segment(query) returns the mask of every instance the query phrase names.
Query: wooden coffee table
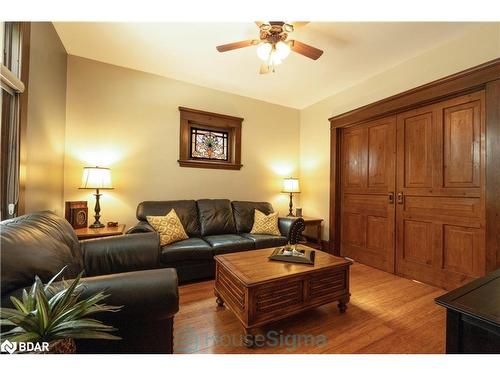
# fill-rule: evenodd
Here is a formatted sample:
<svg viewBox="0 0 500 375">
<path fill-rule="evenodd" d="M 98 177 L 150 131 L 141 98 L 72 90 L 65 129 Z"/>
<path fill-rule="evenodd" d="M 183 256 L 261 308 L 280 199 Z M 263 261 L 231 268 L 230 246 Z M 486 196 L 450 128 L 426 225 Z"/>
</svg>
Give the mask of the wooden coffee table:
<svg viewBox="0 0 500 375">
<path fill-rule="evenodd" d="M 276 321 L 305 310 L 323 305 L 338 300 L 338 307 L 341 313 L 345 312 L 350 297 L 349 288 L 349 273 L 350 261 L 316 250 L 315 264 L 311 265 L 274 261 L 268 259 L 274 248 L 263 249 L 215 256 L 216 266 L 215 294 L 217 303 L 220 307 L 225 303 L 234 313 L 243 325 L 245 335 L 243 342 L 245 346 L 250 347 L 254 345 L 254 329 L 265 324 Z"/>
</svg>

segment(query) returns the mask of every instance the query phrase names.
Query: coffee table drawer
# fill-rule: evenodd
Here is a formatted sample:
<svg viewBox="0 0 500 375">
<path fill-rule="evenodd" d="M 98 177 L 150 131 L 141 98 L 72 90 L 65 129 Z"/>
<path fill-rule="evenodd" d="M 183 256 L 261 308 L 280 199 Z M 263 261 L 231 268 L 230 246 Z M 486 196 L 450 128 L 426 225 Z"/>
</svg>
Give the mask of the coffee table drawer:
<svg viewBox="0 0 500 375">
<path fill-rule="evenodd" d="M 346 269 L 330 271 L 314 275 L 307 280 L 307 299 L 313 304 L 319 301 L 331 299 L 339 295 L 347 293 L 347 284 L 346 282 L 347 278 Z"/>
<path fill-rule="evenodd" d="M 268 313 L 276 313 L 294 306 L 299 305 L 303 302 L 303 282 L 300 280 L 286 283 L 274 283 L 271 285 L 255 290 L 254 294 L 255 312 L 260 315 Z"/>
</svg>

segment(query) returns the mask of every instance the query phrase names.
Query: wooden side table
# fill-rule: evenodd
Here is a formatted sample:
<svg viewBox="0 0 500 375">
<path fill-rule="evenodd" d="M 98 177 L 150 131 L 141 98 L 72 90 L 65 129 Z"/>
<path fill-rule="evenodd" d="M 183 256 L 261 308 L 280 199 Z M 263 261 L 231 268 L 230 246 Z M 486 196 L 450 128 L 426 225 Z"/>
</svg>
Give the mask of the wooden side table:
<svg viewBox="0 0 500 375">
<path fill-rule="evenodd" d="M 314 228 L 315 235 L 312 237 L 304 235 L 303 236 L 305 239 L 305 243 L 306 245 L 317 249 L 322 250 L 322 223 L 323 219 L 310 217 L 304 216 L 306 217 L 302 217 L 305 223 L 305 228 L 311 227 Z"/>
<path fill-rule="evenodd" d="M 83 240 L 97 238 L 115 236 L 124 234 L 125 230 L 125 224 L 121 224 L 116 227 L 108 227 L 106 226 L 102 228 L 85 228 L 75 229 L 76 234 L 79 240 Z"/>
</svg>

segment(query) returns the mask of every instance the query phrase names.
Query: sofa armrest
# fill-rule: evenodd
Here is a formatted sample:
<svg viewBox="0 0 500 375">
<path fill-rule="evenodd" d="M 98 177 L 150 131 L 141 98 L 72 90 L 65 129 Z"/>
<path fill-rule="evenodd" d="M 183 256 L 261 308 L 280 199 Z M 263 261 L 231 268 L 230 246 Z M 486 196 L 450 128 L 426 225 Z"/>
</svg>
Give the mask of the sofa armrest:
<svg viewBox="0 0 500 375">
<path fill-rule="evenodd" d="M 91 276 L 134 271 L 158 268 L 159 263 L 160 247 L 159 235 L 156 233 L 143 233 L 132 236 L 126 235 L 80 241 L 80 245 L 83 255 L 86 276 Z"/>
<path fill-rule="evenodd" d="M 300 217 L 280 217 L 278 223 L 280 231 L 283 236 L 287 237 L 287 241 L 292 244 L 295 244 L 299 242 L 302 232 L 305 228 L 304 220 Z"/>
<path fill-rule="evenodd" d="M 103 291 L 109 296 L 102 302 L 108 305 L 123 306 L 119 312 L 102 312 L 95 315 L 105 315 L 108 319 L 117 320 L 126 315 L 154 316 L 160 319 L 168 318 L 173 316 L 179 311 L 179 301 L 177 271 L 173 268 L 166 268 L 162 269 L 149 270 L 81 278 L 80 282 L 83 286 L 82 298 L 87 298 L 99 292 Z M 21 298 L 23 289 L 29 291 L 29 287 L 21 288 L 2 298 L 2 307 L 13 307 L 9 296 Z M 51 284 L 56 292 L 64 288 L 62 281 Z"/>
<path fill-rule="evenodd" d="M 144 221 L 139 221 L 138 223 L 127 231 L 126 234 L 145 233 L 152 232 L 156 232 L 155 230 L 148 222 Z"/>
<path fill-rule="evenodd" d="M 81 279 L 84 289 L 81 297 L 86 298 L 104 290 L 109 295 L 104 302 L 109 305 L 123 306 L 120 312 L 113 313 L 105 313 L 113 317 L 118 314 L 121 316 L 147 316 L 162 319 L 174 316 L 178 312 L 179 307 L 178 283 L 176 270 L 172 268 L 161 269 L 131 272 L 91 277 L 86 277 Z M 57 282 L 53 285 L 58 287 Z"/>
<path fill-rule="evenodd" d="M 173 323 L 174 315 L 179 311 L 179 300 L 177 274 L 175 269 L 171 268 L 153 270 L 122 273 L 101 276 L 81 278 L 81 282 L 84 287 L 81 297 L 87 298 L 101 291 L 109 296 L 102 303 L 115 306 L 122 306 L 121 310 L 116 312 L 98 312 L 89 316 L 117 329 L 113 333 L 123 339 L 117 341 L 82 339 L 77 340 L 77 353 L 173 353 Z M 2 297 L 2 307 L 13 307 L 9 297 L 14 296 L 21 298 L 23 290 L 22 288 Z M 56 292 L 64 287 L 63 282 L 56 282 L 52 284 Z"/>
</svg>

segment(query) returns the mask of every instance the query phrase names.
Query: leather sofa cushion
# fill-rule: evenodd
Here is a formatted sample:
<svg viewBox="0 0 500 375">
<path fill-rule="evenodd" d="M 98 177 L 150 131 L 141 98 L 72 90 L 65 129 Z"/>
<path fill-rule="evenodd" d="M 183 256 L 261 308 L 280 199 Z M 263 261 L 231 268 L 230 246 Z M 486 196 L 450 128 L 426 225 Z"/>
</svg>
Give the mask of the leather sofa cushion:
<svg viewBox="0 0 500 375">
<path fill-rule="evenodd" d="M 251 240 L 255 243 L 255 249 L 270 248 L 277 247 L 285 245 L 287 242 L 287 238 L 284 236 L 280 236 L 261 234 L 256 234 L 244 233 L 240 235 Z"/>
<path fill-rule="evenodd" d="M 39 276 L 43 282 L 47 282 L 65 266 L 68 266 L 62 276 L 67 279 L 74 278 L 83 268 L 83 259 L 75 232 L 71 226 L 65 219 L 47 211 L 25 215 L 9 220 L 3 221 L 0 225 L 1 265 L 1 295 L 33 284 L 35 275 Z"/>
<path fill-rule="evenodd" d="M 160 261 L 165 264 L 175 262 L 193 260 L 209 260 L 213 259 L 214 252 L 210 245 L 202 239 L 198 238 L 191 238 L 174 243 L 162 247 L 160 257 Z"/>
<path fill-rule="evenodd" d="M 213 235 L 204 237 L 204 240 L 208 242 L 212 247 L 216 255 L 255 249 L 254 241 L 250 239 L 234 234 L 225 234 L 223 235 Z"/>
<path fill-rule="evenodd" d="M 233 201 L 232 204 L 236 226 L 237 232 L 240 233 L 249 233 L 253 227 L 254 219 L 254 214 L 256 209 L 267 215 L 274 212 L 273 208 L 271 204 L 267 202 L 259 202 L 237 201 Z"/>
<path fill-rule="evenodd" d="M 147 216 L 165 216 L 173 209 L 174 209 L 182 224 L 186 232 L 189 237 L 200 237 L 200 227 L 198 219 L 198 213 L 196 203 L 194 200 L 174 200 L 172 201 L 145 201 L 140 203 L 137 208 L 136 215 L 137 219 L 141 221 L 147 221 Z"/>
<path fill-rule="evenodd" d="M 199 215 L 199 219 L 201 227 L 201 236 L 203 237 L 211 235 L 226 234 L 236 234 L 236 227 L 234 221 L 232 207 L 230 201 L 225 199 L 203 199 L 197 201 Z"/>
</svg>

